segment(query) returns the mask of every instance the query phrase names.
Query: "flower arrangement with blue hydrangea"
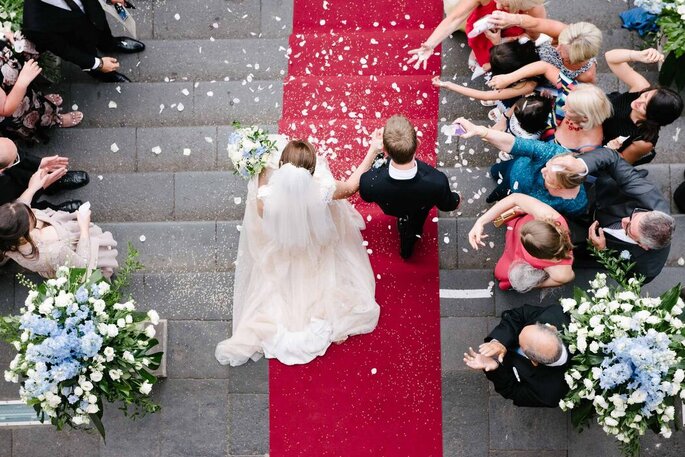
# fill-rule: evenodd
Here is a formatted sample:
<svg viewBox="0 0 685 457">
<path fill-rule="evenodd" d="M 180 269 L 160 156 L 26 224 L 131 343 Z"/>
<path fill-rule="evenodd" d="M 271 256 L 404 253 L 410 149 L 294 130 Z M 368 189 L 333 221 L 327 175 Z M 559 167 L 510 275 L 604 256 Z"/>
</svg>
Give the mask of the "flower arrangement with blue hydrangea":
<svg viewBox="0 0 685 457">
<path fill-rule="evenodd" d="M 239 175 L 247 179 L 259 174 L 266 167 L 272 155 L 277 149 L 277 141 L 274 136 L 269 134 L 257 126 L 243 127 L 238 123 L 234 123 L 235 130 L 229 134 L 227 151 L 234 168 L 234 173 Z"/>
<path fill-rule="evenodd" d="M 598 273 L 587 291 L 576 288 L 574 298 L 561 299 L 562 308 L 571 316 L 571 322 L 564 332 L 563 337 L 573 355 L 571 365 L 565 376 L 570 391 L 560 402 L 561 410 L 570 411 L 574 426 L 581 429 L 594 417 L 605 432 L 620 441 L 624 456 L 638 456 L 641 437 L 649 428 L 667 438 L 671 436 L 671 424 L 674 420 L 676 402 L 685 399 L 685 391 L 682 384 L 685 379 L 685 326 L 680 317 L 685 306 L 680 296 L 680 283 L 659 297 L 649 297 L 641 293 L 643 278 L 632 277 L 629 273 L 632 266 L 625 257 L 610 251 L 595 251 L 594 254 L 609 273 Z"/>
<path fill-rule="evenodd" d="M 160 407 L 148 397 L 157 379 L 151 372 L 160 366 L 162 352 L 150 353 L 159 342 L 155 339 L 155 325 L 159 324 L 159 315 L 153 310 L 146 313 L 136 311 L 133 300 L 122 300 L 121 291 L 127 285 L 131 273 L 141 267 L 135 259 L 137 253 L 132 249 L 126 262 L 113 283 L 108 282 L 98 270 L 91 272 L 81 268 L 59 267 L 55 277 L 37 285 L 20 276 L 20 283 L 30 290 L 19 315 L 0 318 L 0 336 L 14 347 L 17 353 L 4 374 L 5 381 L 22 384 L 19 390 L 20 398 L 34 408 L 41 422 L 48 420 L 59 429 L 68 426 L 75 428 L 87 428 L 92 424 L 105 438 L 105 430 L 102 423 L 103 401 L 121 402 L 124 413 L 133 416 L 157 411 Z"/>
</svg>

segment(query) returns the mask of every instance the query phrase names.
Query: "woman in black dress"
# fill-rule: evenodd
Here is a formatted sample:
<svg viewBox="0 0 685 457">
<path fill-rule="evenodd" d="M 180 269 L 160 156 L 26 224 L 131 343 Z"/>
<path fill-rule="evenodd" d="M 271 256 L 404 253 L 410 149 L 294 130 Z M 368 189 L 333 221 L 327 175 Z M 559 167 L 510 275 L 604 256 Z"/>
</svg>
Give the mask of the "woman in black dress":
<svg viewBox="0 0 685 457">
<path fill-rule="evenodd" d="M 683 101 L 678 93 L 670 89 L 650 86 L 649 82 L 629 65 L 630 62 L 657 63 L 663 60 L 664 55 L 654 49 L 639 51 L 623 49 L 614 49 L 605 54 L 607 63 L 614 74 L 630 88 L 628 92 L 614 92 L 608 95 L 613 107 L 614 114 L 603 123 L 604 143 L 619 152 L 625 160 L 634 165 L 649 163 L 655 156 L 654 147 L 657 142 L 660 128 L 674 122 L 683 112 Z"/>
</svg>

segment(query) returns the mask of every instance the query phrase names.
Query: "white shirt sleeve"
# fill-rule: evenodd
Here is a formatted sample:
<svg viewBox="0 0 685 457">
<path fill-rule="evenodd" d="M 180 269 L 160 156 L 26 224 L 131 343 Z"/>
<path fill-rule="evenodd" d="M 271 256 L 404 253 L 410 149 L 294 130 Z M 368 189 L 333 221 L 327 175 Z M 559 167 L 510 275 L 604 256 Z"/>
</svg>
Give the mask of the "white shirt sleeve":
<svg viewBox="0 0 685 457">
<path fill-rule="evenodd" d="M 91 70 L 95 70 L 100 66 L 101 60 L 100 58 L 96 57 L 95 58 L 95 63 Z M 83 70 L 86 71 L 88 70 Z"/>
<path fill-rule="evenodd" d="M 582 158 L 576 158 L 582 163 L 584 167 L 584 171 L 578 174 L 581 176 L 587 176 L 589 172 L 589 170 L 586 163 L 585 162 Z"/>
</svg>

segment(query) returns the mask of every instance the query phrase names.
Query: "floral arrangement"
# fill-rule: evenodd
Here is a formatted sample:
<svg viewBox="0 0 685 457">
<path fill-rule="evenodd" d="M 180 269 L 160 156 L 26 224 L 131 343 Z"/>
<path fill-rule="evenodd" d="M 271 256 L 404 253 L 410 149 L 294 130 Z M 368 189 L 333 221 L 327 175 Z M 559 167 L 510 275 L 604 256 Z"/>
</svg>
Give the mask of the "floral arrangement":
<svg viewBox="0 0 685 457">
<path fill-rule="evenodd" d="M 648 428 L 668 438 L 672 432 L 669 424 L 675 419 L 675 402 L 685 398 L 682 382 L 685 378 L 685 325 L 680 317 L 685 306 L 680 296 L 680 284 L 658 297 L 641 296 L 642 278 L 631 277 L 629 271 L 632 267 L 624 257 L 615 257 L 611 251 L 595 251 L 595 255 L 617 284 L 608 283 L 607 274 L 598 273 L 587 292 L 577 288 L 574 298 L 561 299 L 562 308 L 572 317 L 563 337 L 573 355 L 571 365 L 565 376 L 570 391 L 560 402 L 561 410 L 571 411 L 573 425 L 582 429 L 594 416 L 605 432 L 621 442 L 624 456 L 638 456 L 641 437 Z"/>
<path fill-rule="evenodd" d="M 23 14 L 23 0 L 0 0 L 0 33 L 3 33 L 7 31 L 15 31 L 20 28 Z"/>
<path fill-rule="evenodd" d="M 91 272 L 81 268 L 60 267 L 55 277 L 36 286 L 21 275 L 20 282 L 30 290 L 19 315 L 0 318 L 0 336 L 16 349 L 17 353 L 4 375 L 7 382 L 20 383 L 20 398 L 34 408 L 40 421 L 47 419 L 60 430 L 66 425 L 76 428 L 86 428 L 92 423 L 105 439 L 105 431 L 102 421 L 104 400 L 111 402 L 121 401 L 124 414 L 136 415 L 155 412 L 160 408 L 148 396 L 157 379 L 149 372 L 159 367 L 162 353 L 149 353 L 157 344 L 154 325 L 160 321 L 156 311 L 137 312 L 133 300 L 121 300 L 121 290 L 127 285 L 131 273 L 142 267 L 136 260 L 137 253 L 129 247 L 129 255 L 116 280 L 112 283 L 104 279 L 99 270 Z"/>
<path fill-rule="evenodd" d="M 640 28 L 648 30 L 656 29 L 656 33 L 652 34 L 655 47 L 659 47 L 667 57 L 662 66 L 659 77 L 661 85 L 669 85 L 675 82 L 679 90 L 685 89 L 685 74 L 676 70 L 685 62 L 685 0 L 635 0 L 635 6 L 647 13 L 642 16 Z"/>
<path fill-rule="evenodd" d="M 268 165 L 273 152 L 277 151 L 277 135 L 270 135 L 262 129 L 256 126 L 248 127 L 243 127 L 238 123 L 234 123 L 235 130 L 229 135 L 227 148 L 229 157 L 233 164 L 235 173 L 247 179 L 259 174 Z"/>
</svg>

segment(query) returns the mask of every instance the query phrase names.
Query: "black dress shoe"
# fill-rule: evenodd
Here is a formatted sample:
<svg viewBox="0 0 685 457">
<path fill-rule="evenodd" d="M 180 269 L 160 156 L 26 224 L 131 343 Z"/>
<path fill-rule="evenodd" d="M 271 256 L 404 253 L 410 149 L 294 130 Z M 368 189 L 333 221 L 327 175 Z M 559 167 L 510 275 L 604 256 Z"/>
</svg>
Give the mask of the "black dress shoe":
<svg viewBox="0 0 685 457">
<path fill-rule="evenodd" d="M 44 193 L 48 195 L 52 195 L 58 192 L 68 190 L 73 190 L 84 186 L 89 183 L 89 175 L 84 171 L 67 171 L 65 175 L 45 190 Z"/>
<path fill-rule="evenodd" d="M 83 203 L 81 200 L 71 200 L 58 204 L 54 204 L 47 202 L 46 203 L 47 208 L 57 211 L 69 212 L 69 213 L 77 211 Z"/>
<path fill-rule="evenodd" d="M 111 50 L 115 52 L 128 53 L 136 53 L 141 52 L 145 49 L 145 45 L 141 42 L 132 38 L 126 37 L 114 37 L 114 42 L 112 46 Z"/>
<path fill-rule="evenodd" d="M 89 71 L 88 74 L 99 81 L 111 83 L 120 83 L 131 82 L 131 80 L 125 75 L 115 71 L 107 73 L 105 73 L 98 71 Z"/>
</svg>

